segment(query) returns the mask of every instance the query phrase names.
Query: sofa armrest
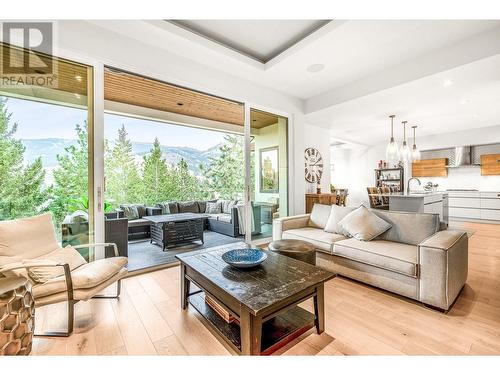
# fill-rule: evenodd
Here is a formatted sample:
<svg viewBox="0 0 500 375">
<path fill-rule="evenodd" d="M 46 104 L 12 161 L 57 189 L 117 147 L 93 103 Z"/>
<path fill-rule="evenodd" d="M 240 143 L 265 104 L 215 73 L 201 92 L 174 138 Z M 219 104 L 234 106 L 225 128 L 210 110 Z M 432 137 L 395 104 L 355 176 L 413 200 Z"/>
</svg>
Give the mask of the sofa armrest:
<svg viewBox="0 0 500 375">
<path fill-rule="evenodd" d="M 301 214 L 303 215 L 298 215 L 280 218 L 274 219 L 273 222 L 273 239 L 274 241 L 282 239 L 282 235 L 284 231 L 292 229 L 296 229 L 300 228 L 307 227 L 309 222 L 310 214 Z"/>
<path fill-rule="evenodd" d="M 437 233 L 420 243 L 418 247 L 419 279 L 419 300 L 424 303 L 446 310 L 451 306 L 465 284 L 468 273 L 468 237 L 466 232 L 455 230 L 444 230 Z"/>
</svg>

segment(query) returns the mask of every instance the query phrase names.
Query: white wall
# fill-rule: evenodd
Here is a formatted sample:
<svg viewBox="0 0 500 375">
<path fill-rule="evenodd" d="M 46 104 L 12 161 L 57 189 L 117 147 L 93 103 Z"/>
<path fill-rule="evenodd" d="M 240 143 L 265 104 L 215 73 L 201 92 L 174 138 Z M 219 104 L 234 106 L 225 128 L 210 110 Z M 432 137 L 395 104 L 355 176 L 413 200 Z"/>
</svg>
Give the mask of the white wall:
<svg viewBox="0 0 500 375">
<path fill-rule="evenodd" d="M 349 188 L 348 205 L 355 205 L 368 202 L 366 187 L 373 186 L 375 182 L 374 171 L 379 160 L 385 159 L 385 150 L 387 142 L 383 142 L 369 147 L 361 147 L 344 151 L 337 160 L 335 151 L 332 152 L 334 163 L 343 163 L 341 169 L 345 173 L 335 173 L 332 177 L 332 181 L 336 186 Z M 454 146 L 483 144 L 500 142 L 500 125 L 489 127 L 462 131 L 417 138 L 417 145 L 421 150 L 452 147 Z M 420 178 L 423 184 L 429 181 L 439 184 L 438 190 L 443 190 L 451 188 L 463 188 L 500 191 L 500 176 L 480 176 L 480 167 L 463 167 L 449 170 L 448 178 Z M 405 171 L 406 180 L 411 176 L 411 169 L 407 167 Z M 412 184 L 412 188 L 418 187 Z"/>
<path fill-rule="evenodd" d="M 293 152 L 295 160 L 295 169 L 297 174 L 295 180 L 295 190 L 300 193 L 295 194 L 295 206 L 301 209 L 296 212 L 300 213 L 305 211 L 305 193 L 307 188 L 307 184 L 304 173 L 304 152 L 306 148 L 311 147 L 318 149 L 323 158 L 324 164 L 324 168 L 321 183 L 321 188 L 323 192 L 329 192 L 330 176 L 330 148 L 329 143 L 330 133 L 329 129 L 323 128 L 308 124 L 305 124 L 304 126 L 296 128 L 294 135 L 295 139 Z"/>
<path fill-rule="evenodd" d="M 303 152 L 306 145 L 319 148 L 325 159 L 325 165 L 328 166 L 328 145 L 329 131 L 315 127 L 309 127 L 307 132 L 303 114 L 303 101 L 231 75 L 226 72 L 208 67 L 199 62 L 182 57 L 168 50 L 168 46 L 157 48 L 137 40 L 108 30 L 91 23 L 83 21 L 59 21 L 58 26 L 58 43 L 55 55 L 82 62 L 100 63 L 205 92 L 243 102 L 250 102 L 256 108 L 288 117 L 289 121 L 290 151 L 289 190 L 290 214 L 300 213 L 304 212 L 305 201 L 304 197 L 305 189 L 303 166 Z M 328 175 L 322 180 L 326 186 L 329 182 L 329 172 L 325 171 Z"/>
</svg>

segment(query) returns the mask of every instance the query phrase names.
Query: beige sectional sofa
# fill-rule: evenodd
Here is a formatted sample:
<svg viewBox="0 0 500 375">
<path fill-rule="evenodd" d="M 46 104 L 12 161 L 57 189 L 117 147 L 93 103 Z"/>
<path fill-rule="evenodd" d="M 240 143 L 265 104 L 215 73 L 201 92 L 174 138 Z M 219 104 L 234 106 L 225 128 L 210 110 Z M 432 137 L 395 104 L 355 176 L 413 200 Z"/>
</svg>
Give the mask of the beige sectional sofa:
<svg viewBox="0 0 500 375">
<path fill-rule="evenodd" d="M 334 215 L 332 219 L 344 217 L 349 208 L 335 206 L 315 205 L 311 214 L 300 215 L 276 219 L 273 224 L 273 240 L 284 239 L 301 239 L 314 244 L 317 250 L 317 265 L 347 277 L 411 298 L 442 310 L 448 310 L 462 289 L 467 279 L 468 267 L 468 238 L 466 232 L 454 230 L 439 231 L 439 215 L 377 210 L 370 210 L 376 215 L 391 224 L 391 228 L 371 241 L 360 241 L 354 238 L 349 238 L 337 227 L 332 231 L 330 215 Z M 324 227 L 329 223 L 327 231 Z"/>
</svg>

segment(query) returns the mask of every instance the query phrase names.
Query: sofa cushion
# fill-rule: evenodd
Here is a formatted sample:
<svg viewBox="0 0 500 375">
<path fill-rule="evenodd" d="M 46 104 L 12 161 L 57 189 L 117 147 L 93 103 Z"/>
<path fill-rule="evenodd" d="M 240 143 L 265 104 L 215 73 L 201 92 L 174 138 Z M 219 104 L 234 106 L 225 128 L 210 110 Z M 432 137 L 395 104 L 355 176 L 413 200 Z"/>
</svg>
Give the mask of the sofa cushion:
<svg viewBox="0 0 500 375">
<path fill-rule="evenodd" d="M 206 212 L 206 208 L 207 202 L 215 202 L 215 200 L 213 201 L 199 201 L 197 202 L 199 207 L 199 211 L 200 213 L 204 213 Z"/>
<path fill-rule="evenodd" d="M 206 207 L 206 213 L 211 215 L 213 214 L 217 215 L 221 213 L 222 213 L 222 207 L 220 202 L 207 202 Z"/>
<path fill-rule="evenodd" d="M 356 209 L 344 217 L 338 224 L 343 230 L 349 234 L 349 237 L 353 237 L 362 241 L 369 241 L 391 228 L 391 224 L 382 219 L 369 210 L 365 206 L 361 206 Z"/>
<path fill-rule="evenodd" d="M 343 230 L 338 224 L 345 216 L 357 208 L 358 207 L 345 207 L 336 205 L 332 205 L 331 208 L 330 215 L 326 224 L 324 230 L 331 233 L 336 233 L 341 234 L 348 237 L 348 233 Z"/>
<path fill-rule="evenodd" d="M 324 252 L 331 253 L 333 244 L 337 241 L 344 240 L 347 238 L 339 234 L 325 232 L 324 230 L 318 228 L 308 227 L 304 227 L 302 228 L 292 229 L 284 231 L 282 235 L 282 239 L 297 239 L 306 241 L 314 245 L 316 249 Z"/>
<path fill-rule="evenodd" d="M 229 214 L 222 213 L 217 216 L 217 220 L 222 222 L 231 223 L 231 215 Z"/>
<path fill-rule="evenodd" d="M 168 202 L 164 203 L 160 203 L 155 206 L 161 208 L 161 211 L 162 215 L 169 214 L 170 214 L 170 207 Z"/>
<path fill-rule="evenodd" d="M 193 201 L 188 201 L 190 202 L 179 202 L 178 205 L 179 209 L 179 213 L 199 213 L 199 207 L 198 203 Z"/>
<path fill-rule="evenodd" d="M 219 200 L 216 202 L 220 202 L 221 206 L 221 212 L 226 214 L 231 213 L 231 209 L 235 206 L 236 202 L 235 200 Z"/>
<path fill-rule="evenodd" d="M 125 217 L 126 217 L 130 220 L 138 219 L 141 218 L 146 215 L 146 210 L 145 206 L 136 204 L 125 204 L 120 206 L 120 207 L 124 212 Z"/>
<path fill-rule="evenodd" d="M 54 264 L 54 265 L 67 263 L 72 271 L 73 270 L 87 263 L 77 250 L 68 245 L 66 248 L 57 249 L 50 253 L 34 259 L 28 263 L 39 262 L 42 264 Z M 63 267 L 53 266 L 55 267 L 30 267 L 28 270 L 28 274 L 36 283 L 43 283 L 49 280 L 64 274 L 64 271 Z"/>
<path fill-rule="evenodd" d="M 115 257 L 97 260 L 93 262 L 84 264 L 71 272 L 73 286 L 74 290 L 92 288 L 102 283 L 116 275 L 127 263 L 127 258 L 123 257 Z M 39 297 L 45 296 L 66 291 L 66 285 L 65 276 L 63 275 L 50 280 L 45 283 L 34 285 L 32 289 L 35 299 Z"/>
<path fill-rule="evenodd" d="M 417 262 L 418 248 L 417 246 L 393 242 L 384 240 L 360 241 L 354 238 L 350 238 L 335 243 L 333 247 L 333 254 L 339 256 L 363 263 L 382 268 L 391 271 L 415 277 L 417 274 Z"/>
<path fill-rule="evenodd" d="M 314 204 L 310 217 L 309 221 L 308 226 L 318 228 L 324 229 L 329 217 L 331 209 L 331 206 L 327 205 L 319 204 Z"/>
<path fill-rule="evenodd" d="M 148 220 L 141 218 L 141 219 L 128 220 L 128 227 L 136 227 L 150 225 L 153 223 Z"/>
<path fill-rule="evenodd" d="M 377 239 L 409 244 L 413 245 L 417 245 L 437 232 L 439 228 L 440 222 L 438 214 L 417 213 L 377 210 L 370 210 L 375 214 L 392 225 L 390 229 L 379 236 Z"/>
</svg>

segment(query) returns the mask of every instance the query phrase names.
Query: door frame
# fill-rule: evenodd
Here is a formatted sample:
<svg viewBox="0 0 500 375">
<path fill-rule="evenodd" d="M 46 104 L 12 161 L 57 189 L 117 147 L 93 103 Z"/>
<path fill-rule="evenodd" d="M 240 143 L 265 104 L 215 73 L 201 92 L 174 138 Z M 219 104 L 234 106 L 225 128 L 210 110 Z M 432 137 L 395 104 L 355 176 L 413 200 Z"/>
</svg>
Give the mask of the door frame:
<svg viewBox="0 0 500 375">
<path fill-rule="evenodd" d="M 276 110 L 256 104 L 252 102 L 246 101 L 244 105 L 245 116 L 244 121 L 244 150 L 245 172 L 245 192 L 244 196 L 245 210 L 245 243 L 249 245 L 269 242 L 269 237 L 252 241 L 252 230 L 251 187 L 251 170 L 250 166 L 251 158 L 251 125 L 250 114 L 252 109 L 270 113 L 287 119 L 287 200 L 288 214 L 290 214 L 291 207 L 290 204 L 290 198 L 294 193 L 293 184 L 289 183 L 294 179 L 294 168 L 290 167 L 294 165 L 294 156 L 292 152 L 293 138 L 294 132 L 291 131 L 293 124 L 293 116 L 289 113 Z"/>
</svg>

